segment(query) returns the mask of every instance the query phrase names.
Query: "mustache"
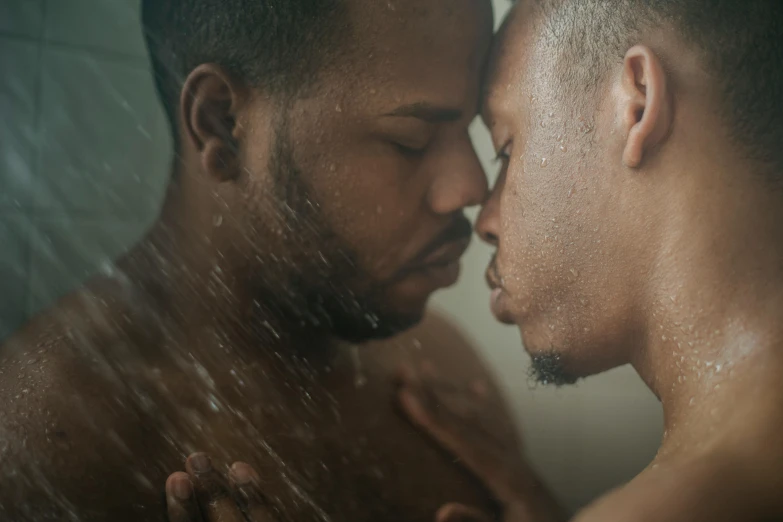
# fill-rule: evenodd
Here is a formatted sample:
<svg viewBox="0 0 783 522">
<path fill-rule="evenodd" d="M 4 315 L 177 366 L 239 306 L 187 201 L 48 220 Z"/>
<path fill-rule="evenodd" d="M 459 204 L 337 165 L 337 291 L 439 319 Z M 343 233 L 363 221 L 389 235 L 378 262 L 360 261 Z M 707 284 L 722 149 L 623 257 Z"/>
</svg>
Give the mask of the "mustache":
<svg viewBox="0 0 783 522">
<path fill-rule="evenodd" d="M 471 238 L 473 232 L 473 228 L 469 220 L 462 214 L 457 214 L 450 224 L 440 233 L 417 255 L 412 264 L 417 264 L 422 262 L 431 254 L 446 244 Z"/>
</svg>

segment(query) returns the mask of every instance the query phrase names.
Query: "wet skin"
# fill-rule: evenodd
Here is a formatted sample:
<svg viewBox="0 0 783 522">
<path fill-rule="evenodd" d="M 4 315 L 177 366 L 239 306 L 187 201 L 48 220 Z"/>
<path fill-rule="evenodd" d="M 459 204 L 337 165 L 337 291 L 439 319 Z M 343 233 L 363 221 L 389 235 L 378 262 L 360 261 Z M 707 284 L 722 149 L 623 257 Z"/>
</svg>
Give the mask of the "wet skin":
<svg viewBox="0 0 783 522">
<path fill-rule="evenodd" d="M 358 384 L 354 359 L 339 338 L 374 336 L 382 326 L 411 327 L 422 318 L 431 292 L 454 282 L 466 243 L 463 208 L 483 202 L 488 187 L 467 133 L 478 107 L 480 73 L 491 37 L 490 3 L 470 0 L 401 0 L 391 3 L 349 2 L 352 43 L 321 75 L 314 90 L 286 104 L 234 79 L 217 64 L 202 64 L 185 79 L 178 123 L 181 139 L 177 180 L 170 188 L 160 219 L 147 238 L 119 263 L 115 275 L 97 277 L 30 322 L 2 347 L 1 424 L 4 442 L 0 494 L 3 515 L 16 520 L 62 520 L 70 512 L 84 520 L 159 520 L 164 514 L 162 487 L 167 476 L 195 449 L 210 453 L 217 467 L 243 458 L 271 480 L 263 489 L 286 520 L 428 520 L 442 503 L 460 499 L 488 507 L 493 503 L 482 486 L 398 414 L 392 400 L 394 373 L 401 359 L 423 355 L 454 368 L 454 381 L 486 376 L 472 351 L 451 329 L 425 320 L 418 335 L 360 350 L 363 377 Z M 332 288 L 351 312 L 332 322 L 341 308 L 328 301 Z M 310 305 L 319 313 L 331 306 L 330 314 L 295 316 Z"/>
</svg>

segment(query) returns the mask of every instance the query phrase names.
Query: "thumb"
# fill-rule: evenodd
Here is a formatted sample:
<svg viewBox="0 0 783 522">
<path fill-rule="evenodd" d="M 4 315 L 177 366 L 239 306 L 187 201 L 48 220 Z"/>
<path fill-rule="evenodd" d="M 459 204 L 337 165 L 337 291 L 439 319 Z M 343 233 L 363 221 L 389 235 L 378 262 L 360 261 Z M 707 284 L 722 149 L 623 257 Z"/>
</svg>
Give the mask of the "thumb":
<svg viewBox="0 0 783 522">
<path fill-rule="evenodd" d="M 477 510 L 461 504 L 451 503 L 452 504 L 447 504 L 440 508 L 436 514 L 435 522 L 492 522 L 488 516 Z"/>
</svg>

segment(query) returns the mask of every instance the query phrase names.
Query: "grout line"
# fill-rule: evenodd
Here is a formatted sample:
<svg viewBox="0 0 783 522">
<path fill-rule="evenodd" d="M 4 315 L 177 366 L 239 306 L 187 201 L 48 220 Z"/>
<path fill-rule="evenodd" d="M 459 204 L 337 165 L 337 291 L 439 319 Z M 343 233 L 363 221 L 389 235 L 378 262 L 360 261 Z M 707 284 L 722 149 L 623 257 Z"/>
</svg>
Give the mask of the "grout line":
<svg viewBox="0 0 783 522">
<path fill-rule="evenodd" d="M 144 70 L 149 71 L 149 63 L 147 58 L 115 51 L 104 49 L 98 47 L 85 45 L 80 45 L 57 41 L 44 40 L 43 45 L 49 51 L 61 52 L 71 54 L 76 54 L 121 65 Z"/>
<path fill-rule="evenodd" d="M 44 67 L 43 60 L 43 45 L 42 38 L 46 23 L 48 0 L 42 2 L 41 26 L 38 39 L 36 43 L 38 47 L 38 64 L 35 91 L 34 113 L 35 137 L 34 152 L 31 159 L 31 168 L 36 182 L 32 183 L 33 191 L 30 197 L 29 208 L 27 213 L 30 229 L 35 228 L 37 223 L 38 195 L 38 188 L 41 178 L 40 173 L 42 165 L 42 151 L 43 121 L 42 112 L 43 84 Z M 27 270 L 26 293 L 24 316 L 26 321 L 31 315 L 33 303 L 32 287 L 33 277 L 34 255 L 32 243 L 33 232 L 29 229 L 25 243 L 25 262 Z"/>
<path fill-rule="evenodd" d="M 148 57 L 119 51 L 109 50 L 94 46 L 75 44 L 54 40 L 50 40 L 43 37 L 37 38 L 32 36 L 15 34 L 6 32 L 0 30 L 0 35 L 3 39 L 43 46 L 48 50 L 61 51 L 76 54 L 88 55 L 93 58 L 112 62 L 149 71 Z"/>
</svg>

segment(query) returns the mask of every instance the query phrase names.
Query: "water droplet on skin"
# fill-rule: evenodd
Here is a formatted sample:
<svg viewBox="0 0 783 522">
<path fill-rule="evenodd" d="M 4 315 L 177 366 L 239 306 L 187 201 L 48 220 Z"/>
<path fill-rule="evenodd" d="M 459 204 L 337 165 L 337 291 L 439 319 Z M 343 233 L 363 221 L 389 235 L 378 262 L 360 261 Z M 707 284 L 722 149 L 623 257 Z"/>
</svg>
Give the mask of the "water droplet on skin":
<svg viewBox="0 0 783 522">
<path fill-rule="evenodd" d="M 693 397 L 691 397 L 689 402 L 689 406 L 693 406 L 695 403 L 695 398 Z"/>
<path fill-rule="evenodd" d="M 665 341 L 663 342 L 667 341 L 667 336 L 665 335 L 662 336 L 662 341 Z"/>
<path fill-rule="evenodd" d="M 555 330 L 555 326 L 554 324 L 550 324 L 549 327 L 550 330 L 553 331 Z"/>
<path fill-rule="evenodd" d="M 422 345 L 420 341 L 418 339 L 414 339 L 413 342 L 413 347 L 418 350 L 420 350 L 422 349 Z"/>
<path fill-rule="evenodd" d="M 213 224 L 215 227 L 219 227 L 222 225 L 223 219 L 223 218 L 221 214 L 216 214 L 213 218 Z"/>
<path fill-rule="evenodd" d="M 570 268 L 570 272 L 574 278 L 578 278 L 579 274 L 578 271 L 572 268 L 571 270 Z"/>
<path fill-rule="evenodd" d="M 684 378 L 681 374 L 679 377 L 678 375 L 677 382 L 681 384 L 684 382 Z"/>
<path fill-rule="evenodd" d="M 561 152 L 567 152 L 567 150 L 568 150 L 566 145 L 561 145 L 559 148 Z"/>
<path fill-rule="evenodd" d="M 340 104 L 336 105 L 335 110 L 336 112 L 341 113 L 342 111 L 342 109 L 340 105 L 338 105 Z"/>
<path fill-rule="evenodd" d="M 361 388 L 365 386 L 367 382 L 366 376 L 364 375 L 361 361 L 359 353 L 359 346 L 352 346 L 350 351 L 354 369 L 354 386 L 357 388 Z"/>
<path fill-rule="evenodd" d="M 575 191 L 575 187 L 573 185 L 569 190 L 567 196 L 569 198 L 570 198 L 574 195 Z"/>
<path fill-rule="evenodd" d="M 547 167 L 548 163 L 548 162 L 547 158 L 542 158 L 541 163 L 541 167 L 543 168 Z"/>
</svg>

